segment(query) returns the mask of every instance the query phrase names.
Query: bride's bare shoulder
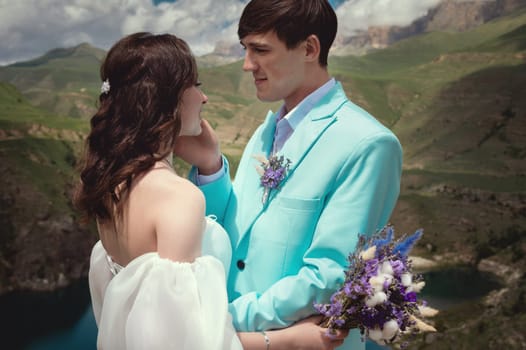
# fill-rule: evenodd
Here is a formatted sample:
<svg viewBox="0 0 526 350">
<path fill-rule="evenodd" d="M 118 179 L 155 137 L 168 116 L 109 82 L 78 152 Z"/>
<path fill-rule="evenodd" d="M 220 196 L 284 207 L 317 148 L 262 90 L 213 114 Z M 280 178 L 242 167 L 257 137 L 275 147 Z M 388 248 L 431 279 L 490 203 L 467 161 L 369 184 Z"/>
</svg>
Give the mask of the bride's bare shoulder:
<svg viewBox="0 0 526 350">
<path fill-rule="evenodd" d="M 205 221 L 205 199 L 201 191 L 189 181 L 176 175 L 171 172 L 167 171 L 147 174 L 137 188 L 142 194 L 140 198 L 136 197 L 135 202 L 139 204 L 152 220 L 157 242 L 157 250 L 160 256 L 178 261 L 193 261 L 200 253 L 201 239 Z"/>
<path fill-rule="evenodd" d="M 155 169 L 142 175 L 134 185 L 131 192 L 136 192 L 142 196 L 153 196 L 159 201 L 173 201 L 185 198 L 187 199 L 192 198 L 195 200 L 204 202 L 204 197 L 201 191 L 192 183 L 188 180 L 177 175 L 168 169 Z"/>
</svg>

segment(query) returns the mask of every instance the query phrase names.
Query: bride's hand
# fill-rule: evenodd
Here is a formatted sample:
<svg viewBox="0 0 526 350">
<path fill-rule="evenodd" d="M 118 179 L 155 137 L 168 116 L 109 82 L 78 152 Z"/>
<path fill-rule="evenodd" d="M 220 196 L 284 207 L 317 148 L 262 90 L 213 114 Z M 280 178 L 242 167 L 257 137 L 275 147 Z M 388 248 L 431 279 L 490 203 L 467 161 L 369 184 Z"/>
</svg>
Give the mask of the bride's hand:
<svg viewBox="0 0 526 350">
<path fill-rule="evenodd" d="M 318 315 L 310 317 L 298 322 L 287 328 L 271 332 L 275 334 L 269 334 L 272 343 L 272 338 L 276 336 L 276 345 L 280 344 L 288 344 L 286 349 L 319 350 L 331 350 L 341 345 L 349 332 L 348 330 L 337 330 L 334 335 L 328 336 L 326 333 L 327 328 L 322 328 L 319 324 L 323 317 Z M 278 338 L 283 338 L 279 340 Z"/>
<path fill-rule="evenodd" d="M 202 133 L 196 136 L 181 136 L 177 137 L 174 147 L 174 155 L 195 166 L 199 169 L 199 173 L 203 175 L 210 175 L 220 170 L 222 165 L 222 161 L 218 138 L 210 124 L 206 120 L 202 120 L 201 123 Z"/>
</svg>

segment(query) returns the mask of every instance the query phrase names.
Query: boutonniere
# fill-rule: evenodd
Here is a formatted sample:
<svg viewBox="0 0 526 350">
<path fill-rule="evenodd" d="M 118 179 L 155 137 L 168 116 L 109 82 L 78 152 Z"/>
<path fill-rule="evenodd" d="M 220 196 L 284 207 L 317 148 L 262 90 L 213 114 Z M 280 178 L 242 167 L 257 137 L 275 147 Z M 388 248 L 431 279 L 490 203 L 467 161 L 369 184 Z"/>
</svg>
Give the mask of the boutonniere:
<svg viewBox="0 0 526 350">
<path fill-rule="evenodd" d="M 260 183 L 264 188 L 264 192 L 262 200 L 262 203 L 265 204 L 269 197 L 270 190 L 279 188 L 280 185 L 286 175 L 291 163 L 290 159 L 279 156 L 273 155 L 268 159 L 262 155 L 257 155 L 253 157 L 261 163 L 256 166 L 256 170 L 260 177 Z"/>
</svg>

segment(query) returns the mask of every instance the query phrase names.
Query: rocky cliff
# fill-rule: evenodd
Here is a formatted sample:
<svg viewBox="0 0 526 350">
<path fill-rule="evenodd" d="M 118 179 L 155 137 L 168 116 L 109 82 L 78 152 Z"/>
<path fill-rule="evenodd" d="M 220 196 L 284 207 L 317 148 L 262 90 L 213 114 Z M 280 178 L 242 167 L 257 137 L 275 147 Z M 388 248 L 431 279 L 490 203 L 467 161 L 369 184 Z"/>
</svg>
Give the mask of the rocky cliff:
<svg viewBox="0 0 526 350">
<path fill-rule="evenodd" d="M 334 54 L 364 53 L 371 49 L 384 48 L 400 40 L 427 32 L 438 31 L 466 31 L 498 17 L 509 14 L 516 10 L 526 6 L 526 0 L 468 0 L 464 1 L 454 0 L 444 0 L 435 7 L 429 10 L 427 14 L 405 27 L 393 26 L 372 26 L 351 36 L 340 36 L 336 38 Z"/>
</svg>

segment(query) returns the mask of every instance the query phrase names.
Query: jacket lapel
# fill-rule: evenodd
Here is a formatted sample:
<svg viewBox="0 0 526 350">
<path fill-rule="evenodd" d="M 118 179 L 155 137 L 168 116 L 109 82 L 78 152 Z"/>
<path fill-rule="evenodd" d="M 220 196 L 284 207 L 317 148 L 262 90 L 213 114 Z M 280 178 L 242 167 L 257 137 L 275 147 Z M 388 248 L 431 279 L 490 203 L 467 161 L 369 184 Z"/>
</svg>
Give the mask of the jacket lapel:
<svg viewBox="0 0 526 350">
<path fill-rule="evenodd" d="M 348 100 L 339 82 L 335 87 L 328 92 L 322 99 L 305 117 L 303 121 L 299 124 L 278 154 L 278 156 L 282 155 L 286 158 L 290 159 L 291 163 L 289 170 L 286 177 L 282 182 L 280 187 L 285 186 L 288 179 L 290 179 L 295 170 L 328 127 L 336 121 L 335 112 Z M 269 197 L 269 201 L 274 198 L 278 191 L 272 191 Z"/>
<path fill-rule="evenodd" d="M 242 231 L 239 233 L 243 236 L 257 217 L 262 211 L 264 207 L 262 200 L 264 189 L 260 184 L 260 177 L 257 172 L 255 166 L 259 164 L 257 160 L 253 156 L 261 155 L 268 158 L 272 148 L 272 144 L 275 130 L 275 114 L 269 111 L 267 115 L 266 119 L 258 133 L 254 135 L 254 144 L 250 151 L 248 163 L 252 165 L 243 165 L 243 171 L 242 180 L 236 177 L 235 181 L 240 180 L 241 187 L 236 191 L 242 191 L 244 195 L 238 196 L 244 200 L 240 205 L 237 215 L 238 228 Z"/>
<path fill-rule="evenodd" d="M 276 125 L 276 122 L 275 122 L 277 115 L 271 111 L 269 111 L 266 117 L 265 121 L 262 126 L 261 132 L 258 136 L 255 143 L 254 148 L 254 152 L 259 152 L 264 155 L 268 156 L 271 151 L 273 142 Z"/>
<path fill-rule="evenodd" d="M 237 218 L 241 230 L 238 245 L 250 229 L 257 218 L 287 182 L 306 155 L 323 133 L 336 119 L 334 113 L 348 100 L 342 88 L 338 82 L 307 115 L 294 131 L 277 156 L 283 155 L 291 161 L 290 167 L 285 178 L 281 183 L 279 190 L 271 190 L 267 202 L 263 205 L 262 200 L 264 189 L 260 184 L 260 178 L 255 169 L 248 169 L 247 178 L 242 182 L 247 186 L 237 190 L 244 191 L 242 198 L 251 203 L 239 203 L 245 208 L 241 212 L 244 217 Z M 253 148 L 254 155 L 261 154 L 268 158 L 271 152 L 275 129 L 276 114 L 269 112 L 260 134 L 255 136 L 256 140 Z M 254 158 L 253 165 L 258 164 Z M 253 170 L 253 176 L 249 172 Z"/>
</svg>

